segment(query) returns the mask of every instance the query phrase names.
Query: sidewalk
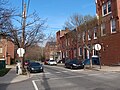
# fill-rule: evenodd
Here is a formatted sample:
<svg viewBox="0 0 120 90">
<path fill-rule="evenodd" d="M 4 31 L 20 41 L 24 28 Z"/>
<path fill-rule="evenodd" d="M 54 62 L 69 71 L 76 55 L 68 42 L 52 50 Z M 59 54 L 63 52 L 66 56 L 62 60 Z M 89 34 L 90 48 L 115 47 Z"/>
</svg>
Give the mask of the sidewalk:
<svg viewBox="0 0 120 90">
<path fill-rule="evenodd" d="M 93 65 L 93 67 L 94 68 L 90 69 L 89 65 L 85 65 L 86 68 L 85 69 L 93 70 L 98 71 L 104 71 L 108 72 L 106 71 L 113 72 L 120 72 L 120 66 L 101 66 L 101 70 L 99 65 Z M 56 66 L 64 67 L 64 64 L 62 63 L 61 63 Z"/>
<path fill-rule="evenodd" d="M 106 71 L 111 72 L 120 72 L 120 66 L 101 66 L 101 70 L 99 65 L 93 65 L 93 70 L 102 71 L 104 71 L 108 72 Z"/>
<path fill-rule="evenodd" d="M 16 66 L 14 65 L 7 65 L 6 68 L 11 68 L 11 69 L 5 76 L 1 77 L 0 78 L 0 84 L 5 84 L 14 83 L 26 80 L 30 78 L 28 75 L 16 75 Z"/>
</svg>

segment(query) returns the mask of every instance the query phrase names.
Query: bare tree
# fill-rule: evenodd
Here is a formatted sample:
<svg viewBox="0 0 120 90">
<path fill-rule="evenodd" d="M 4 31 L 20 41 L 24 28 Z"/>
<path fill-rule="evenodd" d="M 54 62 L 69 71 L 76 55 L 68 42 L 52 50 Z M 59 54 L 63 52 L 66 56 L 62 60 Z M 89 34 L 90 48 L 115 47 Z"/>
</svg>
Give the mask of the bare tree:
<svg viewBox="0 0 120 90">
<path fill-rule="evenodd" d="M 18 48 L 23 47 L 21 46 L 22 44 L 22 38 L 24 39 L 24 43 L 23 48 L 26 48 L 37 43 L 41 42 L 45 36 L 43 32 L 42 31 L 44 28 L 45 30 L 45 24 L 46 20 L 44 18 L 44 20 L 40 18 L 36 12 L 34 12 L 31 14 L 27 15 L 27 11 L 26 10 L 22 12 L 24 13 L 20 14 L 22 13 L 16 13 L 15 10 L 11 9 L 5 9 L 4 6 L 5 6 L 7 2 L 4 1 L 6 0 L 0 0 L 0 26 L 1 30 L 0 28 L 0 33 L 6 35 L 8 37 L 10 37 L 12 42 L 16 45 L 17 45 Z M 25 24 L 23 21 L 24 17 L 25 19 Z M 23 23 L 24 25 L 24 32 L 23 31 Z M 24 37 L 22 37 L 22 36 L 23 32 L 24 34 Z"/>
<path fill-rule="evenodd" d="M 71 17 L 70 15 L 69 19 L 65 22 L 65 26 L 63 26 L 69 28 L 69 30 L 72 30 L 84 23 L 84 16 L 81 15 L 76 13 L 77 14 L 73 14 Z"/>
<path fill-rule="evenodd" d="M 14 11 L 12 8 L 8 8 L 7 5 L 9 4 L 7 0 L 0 0 L 0 34 L 7 35 L 5 34 L 9 32 L 8 31 L 11 27 L 11 20 L 10 19 Z"/>
<path fill-rule="evenodd" d="M 29 47 L 28 47 L 26 52 L 27 54 L 25 56 L 26 59 L 33 60 L 38 60 L 42 59 L 43 56 L 44 58 L 43 53 L 43 49 L 45 48 L 38 46 L 40 45 L 35 44 L 37 45 L 33 45 Z"/>
<path fill-rule="evenodd" d="M 51 36 L 51 34 L 48 38 L 48 42 L 56 42 L 56 39 L 54 35 Z"/>
<path fill-rule="evenodd" d="M 0 21 L 0 33 L 6 35 L 9 39 L 10 40 L 19 48 L 24 48 L 26 51 L 26 48 L 31 47 L 29 46 L 34 45 L 38 43 L 43 42 L 43 38 L 45 37 L 44 33 L 41 31 L 46 28 L 45 25 L 46 20 L 41 19 L 36 12 L 32 12 L 34 13 L 28 15 L 27 5 L 24 2 L 23 7 L 24 5 L 22 12 L 23 13 L 18 13 L 14 12 L 17 10 L 9 9 L 4 9 L 4 5 L 6 5 L 7 2 L 3 3 L 4 0 L 0 0 L 0 4 L 2 4 L 3 6 L 0 7 L 0 18 L 1 16 Z M 24 69 L 24 58 L 22 61 L 22 66 Z"/>
</svg>

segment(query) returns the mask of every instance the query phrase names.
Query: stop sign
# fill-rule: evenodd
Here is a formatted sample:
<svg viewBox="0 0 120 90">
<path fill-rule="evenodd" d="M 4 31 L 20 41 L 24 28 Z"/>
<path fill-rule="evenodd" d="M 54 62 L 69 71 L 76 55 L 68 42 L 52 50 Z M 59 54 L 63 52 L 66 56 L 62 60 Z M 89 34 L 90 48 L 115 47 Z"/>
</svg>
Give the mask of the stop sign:
<svg viewBox="0 0 120 90">
<path fill-rule="evenodd" d="M 23 57 L 23 56 L 25 52 L 26 51 L 22 48 L 18 48 L 17 53 L 19 56 L 19 57 Z"/>
</svg>

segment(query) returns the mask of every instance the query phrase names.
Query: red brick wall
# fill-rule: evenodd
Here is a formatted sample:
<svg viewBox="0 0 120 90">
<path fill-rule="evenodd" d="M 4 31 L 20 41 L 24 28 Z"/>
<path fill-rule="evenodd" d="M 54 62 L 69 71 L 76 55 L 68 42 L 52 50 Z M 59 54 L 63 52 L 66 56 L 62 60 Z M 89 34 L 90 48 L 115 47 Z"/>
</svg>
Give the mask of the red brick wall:
<svg viewBox="0 0 120 90">
<path fill-rule="evenodd" d="M 107 37 L 102 38 L 101 41 L 102 48 L 101 51 L 101 58 L 102 64 L 108 65 L 115 64 L 120 62 L 120 33 L 116 33 L 116 34 L 111 35 Z"/>
</svg>

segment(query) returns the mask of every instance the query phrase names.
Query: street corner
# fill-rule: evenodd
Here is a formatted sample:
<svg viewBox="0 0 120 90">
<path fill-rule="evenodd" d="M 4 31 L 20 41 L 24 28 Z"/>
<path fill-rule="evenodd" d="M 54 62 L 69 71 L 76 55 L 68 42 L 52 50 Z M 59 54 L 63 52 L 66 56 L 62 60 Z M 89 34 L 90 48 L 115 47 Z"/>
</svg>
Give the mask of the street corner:
<svg viewBox="0 0 120 90">
<path fill-rule="evenodd" d="M 10 81 L 10 83 L 14 83 L 23 81 L 27 80 L 31 78 L 31 76 L 27 75 L 17 75 L 14 79 Z"/>
</svg>

